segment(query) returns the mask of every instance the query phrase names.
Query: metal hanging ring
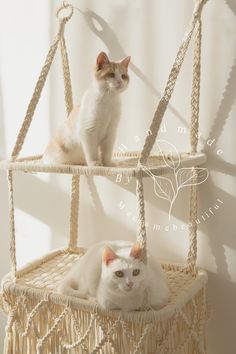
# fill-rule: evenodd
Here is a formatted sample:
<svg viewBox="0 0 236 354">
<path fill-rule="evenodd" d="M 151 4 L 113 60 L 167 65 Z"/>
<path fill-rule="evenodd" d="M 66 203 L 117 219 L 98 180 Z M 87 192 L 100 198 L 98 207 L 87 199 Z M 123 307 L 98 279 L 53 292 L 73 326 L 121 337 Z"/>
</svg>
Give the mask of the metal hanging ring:
<svg viewBox="0 0 236 354">
<path fill-rule="evenodd" d="M 72 17 L 74 10 L 73 6 L 72 5 L 67 3 L 64 1 L 62 6 L 57 10 L 56 16 L 59 21 L 68 21 Z M 64 16 L 63 14 L 64 12 Z"/>
</svg>

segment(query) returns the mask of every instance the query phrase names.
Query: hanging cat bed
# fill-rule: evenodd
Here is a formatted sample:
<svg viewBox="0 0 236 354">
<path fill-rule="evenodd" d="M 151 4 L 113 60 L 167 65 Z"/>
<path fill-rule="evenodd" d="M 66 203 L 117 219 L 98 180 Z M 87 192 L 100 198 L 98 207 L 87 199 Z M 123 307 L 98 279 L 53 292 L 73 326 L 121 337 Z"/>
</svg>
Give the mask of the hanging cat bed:
<svg viewBox="0 0 236 354">
<path fill-rule="evenodd" d="M 41 162 L 41 156 L 18 158 L 58 46 L 60 45 L 64 77 L 66 110 L 69 115 L 73 107 L 70 73 L 64 33 L 65 26 L 73 14 L 73 7 L 65 3 L 57 12 L 60 24 L 58 33 L 50 49 L 35 89 L 13 151 L 11 161 L 0 161 L 0 168 L 7 171 L 9 187 L 10 233 L 10 254 L 12 269 L 10 274 L 6 275 L 2 282 L 1 306 L 8 316 L 4 349 L 4 354 L 52 354 L 77 353 L 135 354 L 176 353 L 183 354 L 206 353 L 205 334 L 205 327 L 207 316 L 207 308 L 205 287 L 207 280 L 206 272 L 196 267 L 197 249 L 197 183 L 191 187 L 190 199 L 189 246 L 186 264 L 163 263 L 171 294 L 169 303 L 161 310 L 146 309 L 142 311 L 124 312 L 116 310 L 105 310 L 88 300 L 80 299 L 58 294 L 56 290 L 58 285 L 72 266 L 83 254 L 85 250 L 77 247 L 77 239 L 79 200 L 79 184 L 81 175 L 98 175 L 109 176 L 118 174 L 135 177 L 137 182 L 138 220 L 137 239 L 143 249 L 144 262 L 146 259 L 146 239 L 143 178 L 148 176 L 146 172 L 147 168 L 156 175 L 164 174 L 167 170 L 160 156 L 151 153 L 163 117 L 174 89 L 175 84 L 193 33 L 195 33 L 191 106 L 191 152 L 181 154 L 181 166 L 194 168 L 205 162 L 205 155 L 197 152 L 198 136 L 201 44 L 201 14 L 205 0 L 197 0 L 189 27 L 179 49 L 162 97 L 159 103 L 150 127 L 150 133 L 147 137 L 141 154 L 132 152 L 114 155 L 118 163 L 116 167 L 97 167 L 70 165 L 46 165 Z M 70 235 L 68 247 L 61 250 L 54 251 L 18 270 L 16 260 L 13 179 L 15 171 L 30 172 L 48 172 L 72 174 L 70 226 Z M 62 16 L 67 10 L 69 15 Z"/>
</svg>

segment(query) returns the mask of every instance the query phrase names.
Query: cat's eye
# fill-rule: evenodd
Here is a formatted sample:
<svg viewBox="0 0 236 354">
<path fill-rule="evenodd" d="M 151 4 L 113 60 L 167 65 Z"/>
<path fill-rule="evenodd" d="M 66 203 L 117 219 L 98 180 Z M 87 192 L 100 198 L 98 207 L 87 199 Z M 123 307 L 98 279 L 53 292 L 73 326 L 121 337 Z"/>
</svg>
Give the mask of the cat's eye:
<svg viewBox="0 0 236 354">
<path fill-rule="evenodd" d="M 124 74 L 121 75 L 123 76 L 121 76 L 123 80 L 124 80 L 128 79 L 128 75 Z"/>
<path fill-rule="evenodd" d="M 140 274 L 140 270 L 139 269 L 135 269 L 134 271 L 133 269 L 133 276 L 136 276 Z"/>
<path fill-rule="evenodd" d="M 124 274 L 122 271 L 116 271 L 115 274 L 116 276 L 121 278 L 122 276 L 123 278 Z"/>
<path fill-rule="evenodd" d="M 113 73 L 109 73 L 108 72 L 107 77 L 112 78 L 116 77 L 115 76 L 115 74 Z"/>
</svg>

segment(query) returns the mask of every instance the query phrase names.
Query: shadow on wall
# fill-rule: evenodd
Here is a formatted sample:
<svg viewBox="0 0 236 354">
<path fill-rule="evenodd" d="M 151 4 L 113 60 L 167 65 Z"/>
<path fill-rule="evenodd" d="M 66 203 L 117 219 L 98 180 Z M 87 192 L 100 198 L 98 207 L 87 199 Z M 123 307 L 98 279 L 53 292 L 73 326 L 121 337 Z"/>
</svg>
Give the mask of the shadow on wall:
<svg viewBox="0 0 236 354">
<path fill-rule="evenodd" d="M 236 57 L 233 64 L 233 65 L 230 71 L 228 79 L 226 83 L 225 89 L 222 95 L 222 99 L 219 105 L 218 111 L 217 111 L 215 119 L 213 123 L 207 140 L 210 139 L 215 140 L 214 143 L 216 143 L 220 137 L 223 131 L 223 129 L 226 123 L 236 99 L 236 89 L 235 85 L 236 81 Z M 216 157 L 213 154 L 210 147 L 206 143 L 203 151 L 207 153 L 208 159 L 208 165 L 210 169 L 224 173 L 228 174 L 226 175 L 236 176 L 236 166 L 223 160 L 222 158 Z"/>
<path fill-rule="evenodd" d="M 236 15 L 236 4 L 235 0 L 225 0 L 226 3 L 233 13 Z"/>
<path fill-rule="evenodd" d="M 15 176 L 14 182 L 15 186 L 15 207 L 21 209 L 26 213 L 38 219 L 50 227 L 53 231 L 53 236 L 51 242 L 51 248 L 58 247 L 56 238 L 60 235 L 65 239 L 65 247 L 69 238 L 70 197 L 68 193 L 64 192 L 58 187 L 52 183 L 45 182 L 30 174 L 24 174 L 20 173 Z M 80 201 L 80 207 L 82 203 L 84 205 L 80 213 L 88 217 L 82 218 L 80 214 L 78 235 L 80 239 L 80 225 L 86 218 L 86 225 L 87 235 L 81 235 L 82 240 L 89 244 L 97 240 L 94 238 L 89 239 L 89 235 L 92 235 L 91 230 L 96 230 L 96 233 L 104 239 L 120 239 L 122 235 L 132 236 L 133 231 L 127 229 L 127 227 L 106 215 L 103 206 L 102 201 L 97 190 L 93 177 L 86 177 L 82 176 L 81 179 L 86 178 L 87 185 L 86 188 L 86 196 L 90 195 L 92 203 L 88 206 L 88 199 Z M 68 175 L 68 191 L 70 191 L 71 185 L 71 179 Z M 42 205 L 48 206 L 42 209 Z M 81 191 L 85 189 L 82 186 Z M 24 193 L 27 189 L 27 194 Z"/>
<path fill-rule="evenodd" d="M 208 292 L 210 300 L 210 326 L 208 326 L 207 336 L 208 348 L 208 352 L 214 354 L 223 354 L 221 353 L 234 354 L 235 352 L 235 322 L 236 314 L 235 308 L 236 288 L 236 284 L 230 281 L 223 276 L 218 275 L 220 274 L 209 273 L 209 283 Z"/>
<path fill-rule="evenodd" d="M 79 10 L 83 16 L 89 28 L 95 35 L 101 39 L 108 49 L 108 55 L 112 57 L 121 58 L 127 56 L 117 36 L 106 21 L 103 18 L 93 11 L 89 9 L 85 10 L 86 11 Z M 161 94 L 147 78 L 145 75 L 132 61 L 129 67 L 133 72 L 140 80 L 144 82 L 144 83 L 152 94 L 159 99 L 161 98 Z M 186 121 L 174 107 L 170 103 L 168 109 L 186 126 L 188 125 Z"/>
</svg>

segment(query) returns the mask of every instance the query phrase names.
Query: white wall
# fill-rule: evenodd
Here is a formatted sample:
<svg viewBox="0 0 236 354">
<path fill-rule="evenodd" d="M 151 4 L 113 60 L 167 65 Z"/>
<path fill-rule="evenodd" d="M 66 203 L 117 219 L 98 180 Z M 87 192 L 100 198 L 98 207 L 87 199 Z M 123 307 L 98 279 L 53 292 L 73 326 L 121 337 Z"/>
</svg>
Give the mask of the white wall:
<svg viewBox="0 0 236 354">
<path fill-rule="evenodd" d="M 201 222 L 199 229 L 199 251 L 198 264 L 209 271 L 208 291 L 213 310 L 209 330 L 209 354 L 235 353 L 234 327 L 236 318 L 235 298 L 236 294 L 235 240 L 234 223 L 236 187 L 235 178 L 234 132 L 236 128 L 235 116 L 236 68 L 235 18 L 236 8 L 234 1 L 209 0 L 203 14 L 202 86 L 200 127 L 201 137 L 200 148 L 207 152 L 210 177 L 200 188 L 199 216 L 203 215 L 217 203 L 221 206 L 208 220 Z M 123 144 L 130 149 L 140 149 L 143 144 L 135 142 L 135 135 L 143 139 L 150 122 L 192 11 L 192 1 L 186 0 L 137 0 L 132 2 L 127 0 L 74 1 L 73 4 L 83 10 L 88 8 L 92 11 L 86 16 L 76 11 L 67 29 L 67 34 L 73 81 L 75 103 L 90 83 L 95 57 L 99 51 L 106 50 L 113 59 L 120 59 L 127 54 L 132 56 L 131 81 L 129 89 L 123 96 L 123 110 L 116 148 Z M 28 102 L 50 41 L 55 33 L 57 26 L 53 13 L 60 2 L 54 2 L 52 7 L 48 1 L 13 0 L 8 2 L 1 0 L 0 23 L 0 115 L 0 158 L 10 154 Z M 16 215 L 18 262 L 22 264 L 53 248 L 65 245 L 68 234 L 68 219 L 70 180 L 69 176 L 35 175 L 18 173 L 16 177 Z M 136 226 L 131 217 L 136 213 L 134 181 L 119 183 L 114 179 L 96 178 L 89 181 L 82 178 L 82 188 L 79 239 L 80 244 L 86 246 L 99 239 L 134 238 Z M 154 195 L 152 181 L 145 181 L 146 203 L 149 243 L 155 247 L 160 258 L 176 261 L 183 261 L 187 251 L 187 232 L 180 227 L 187 222 L 188 208 L 188 191 L 181 192 L 174 207 L 170 223 L 167 217 L 167 204 Z M 65 115 L 61 69 L 57 59 L 36 114 L 22 153 L 23 155 L 42 152 L 49 138 Z M 163 138 L 169 140 L 181 151 L 189 148 L 188 136 L 177 132 L 178 126 L 187 126 L 190 114 L 189 101 L 191 66 L 191 55 L 188 54 L 176 90 L 165 118 L 166 132 L 159 134 Z M 0 254 L 0 277 L 9 270 L 7 215 L 7 198 L 5 174 L 0 172 L 1 247 Z M 1 339 L 3 336 L 4 320 L 1 316 L 0 321 Z M 178 225 L 178 231 L 165 230 L 174 224 Z M 160 224 L 161 231 L 152 230 L 155 224 Z M 122 210 L 118 207 L 121 200 L 126 205 Z M 213 144 L 208 147 L 207 140 L 212 138 Z M 217 156 L 219 148 L 224 152 Z"/>
</svg>

